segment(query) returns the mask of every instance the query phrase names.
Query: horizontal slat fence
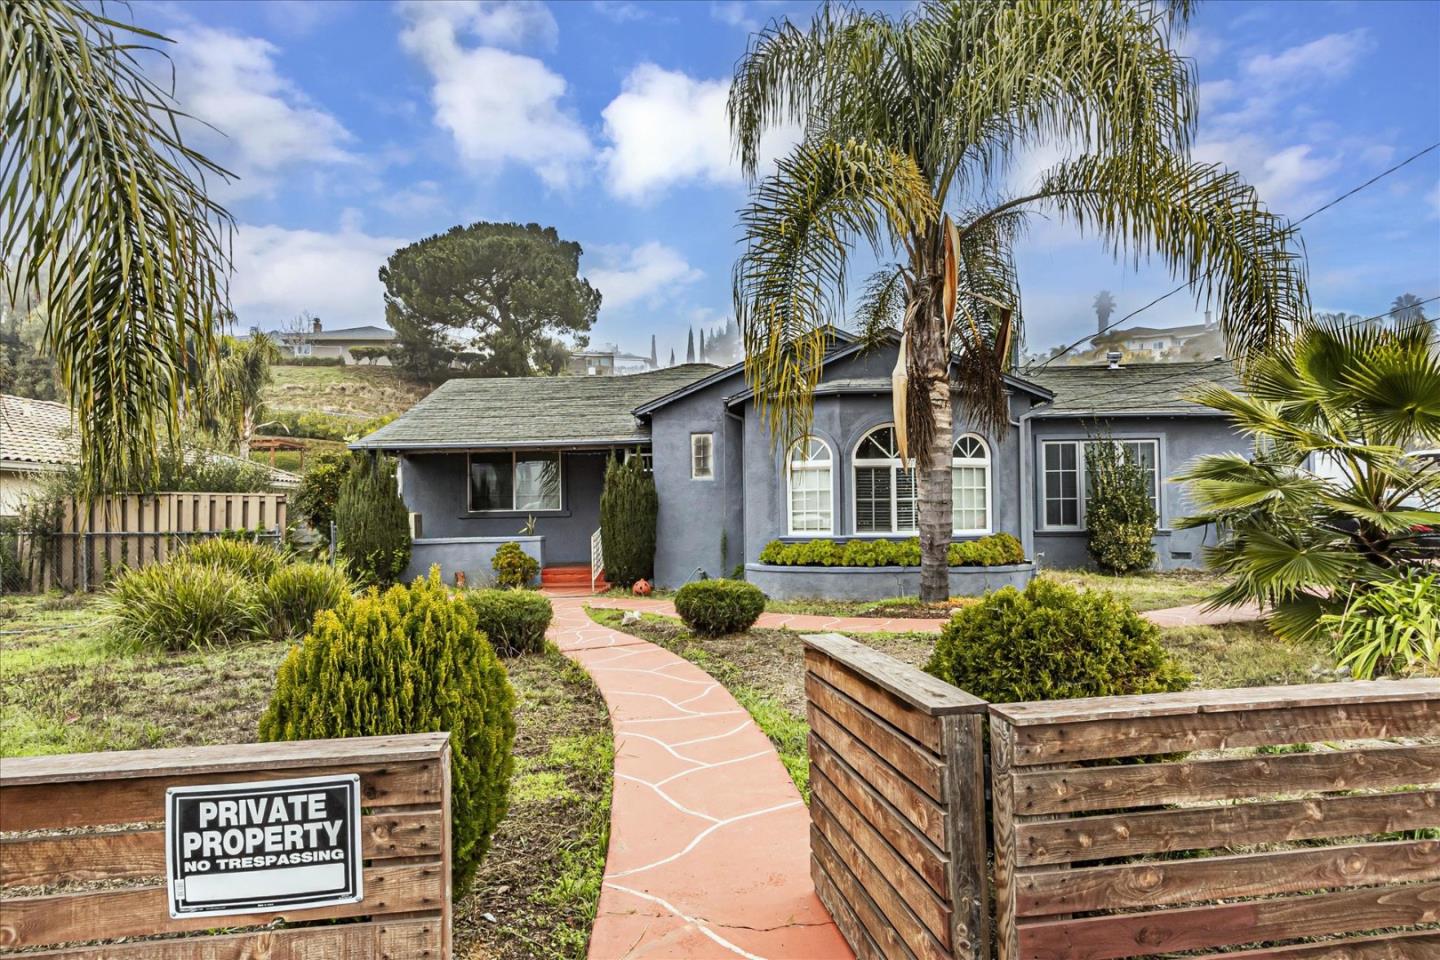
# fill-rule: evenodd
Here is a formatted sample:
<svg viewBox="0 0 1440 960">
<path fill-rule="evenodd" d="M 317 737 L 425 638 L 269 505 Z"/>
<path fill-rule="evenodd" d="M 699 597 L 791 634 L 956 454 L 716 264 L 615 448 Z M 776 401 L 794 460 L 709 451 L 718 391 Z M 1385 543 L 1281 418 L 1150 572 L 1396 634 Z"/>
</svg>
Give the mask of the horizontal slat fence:
<svg viewBox="0 0 1440 960">
<path fill-rule="evenodd" d="M 1440 950 L 1440 679 L 1246 689 L 990 706 L 995 849 L 996 949 L 999 960 L 1105 960 L 1209 951 L 1204 956 L 1277 960 L 1435 960 Z"/>
<path fill-rule="evenodd" d="M 986 703 L 841 635 L 805 636 L 806 690 L 810 731 L 812 876 L 818 894 L 857 957 L 926 960 L 987 958 L 989 944 L 982 719 Z"/>
<path fill-rule="evenodd" d="M 27 947 L 71 945 L 61 949 L 19 954 L 26 958 L 206 960 L 310 960 L 314 958 L 438 958 L 450 956 L 450 774 L 448 734 L 431 734 L 6 759 L 0 766 L 0 954 Z M 168 787 L 353 774 L 359 774 L 362 801 L 363 901 L 346 905 L 239 916 L 171 919 L 167 905 L 163 820 Z M 86 946 L 84 942 L 152 937 L 180 932 L 199 936 Z M 287 920 L 286 929 L 236 929 L 269 926 Z M 297 925 L 354 918 L 346 924 Z"/>
<path fill-rule="evenodd" d="M 46 533 L 29 532 L 21 539 L 21 561 L 29 572 L 31 590 L 97 590 L 121 568 L 138 568 L 166 560 L 187 543 L 226 531 L 246 531 L 277 540 L 288 524 L 288 499 L 286 493 L 235 493 L 167 492 L 152 494 L 112 495 L 98 498 L 87 507 L 74 501 L 64 504 L 58 531 Z"/>
</svg>

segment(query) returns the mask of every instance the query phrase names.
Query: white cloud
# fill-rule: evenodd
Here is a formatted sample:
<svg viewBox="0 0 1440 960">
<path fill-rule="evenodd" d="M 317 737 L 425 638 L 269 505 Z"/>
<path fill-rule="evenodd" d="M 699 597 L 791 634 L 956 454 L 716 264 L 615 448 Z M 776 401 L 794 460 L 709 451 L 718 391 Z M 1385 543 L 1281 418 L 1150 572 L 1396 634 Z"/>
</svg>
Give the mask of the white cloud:
<svg viewBox="0 0 1440 960">
<path fill-rule="evenodd" d="M 679 286 L 695 282 L 703 278 L 703 272 L 691 266 L 677 250 L 654 241 L 633 248 L 621 246 L 596 246 L 591 248 L 602 261 L 602 266 L 585 270 L 585 277 L 602 293 L 602 308 L 621 308 L 642 300 L 653 300 Z"/>
<path fill-rule="evenodd" d="M 1201 140 L 1195 144 L 1194 155 L 1197 160 L 1222 164 L 1228 169 L 1236 171 L 1256 188 L 1261 199 L 1272 209 L 1292 216 L 1299 215 L 1302 207 L 1312 206 L 1319 198 L 1316 188 L 1324 179 L 1340 168 L 1340 154 L 1319 154 L 1313 145 L 1304 142 L 1277 148 L 1259 135 L 1241 134 L 1229 138 Z"/>
<path fill-rule="evenodd" d="M 622 92 L 602 110 L 606 136 L 610 143 L 601 154 L 610 191 L 623 198 L 639 201 L 651 200 L 671 186 L 694 180 L 711 184 L 739 184 L 742 180 L 740 166 L 733 154 L 725 107 L 729 89 L 728 80 L 701 80 L 645 62 L 633 69 L 622 84 Z M 761 172 L 800 139 L 798 126 L 774 129 L 761 138 Z"/>
<path fill-rule="evenodd" d="M 537 44 L 551 50 L 558 40 L 558 25 L 548 7 L 542 3 L 517 0 L 404 0 L 398 5 L 402 14 L 412 21 L 444 21 L 453 31 L 466 33 L 488 45 L 516 47 Z"/>
<path fill-rule="evenodd" d="M 710 13 L 712 18 L 721 23 L 749 32 L 757 32 L 761 25 L 758 19 L 750 13 L 748 4 L 740 0 L 714 0 L 710 5 Z"/>
<path fill-rule="evenodd" d="M 280 73 L 275 62 L 279 49 L 264 39 L 203 27 L 177 30 L 175 53 L 179 105 L 188 113 L 213 128 L 195 124 L 188 139 L 242 178 L 221 191 L 227 199 L 273 191 L 279 171 L 301 165 L 345 163 L 356 159 L 344 146 L 353 137 L 333 115 L 312 103 L 298 87 Z"/>
<path fill-rule="evenodd" d="M 378 278 L 378 270 L 393 251 L 410 242 L 404 238 L 369 235 L 361 231 L 354 216 L 346 216 L 337 232 L 282 228 L 278 226 L 241 224 L 235 233 L 235 271 L 231 286 L 231 301 L 243 330 L 253 325 L 269 330 L 304 310 L 309 310 L 331 328 L 383 322 L 383 287 Z"/>
<path fill-rule="evenodd" d="M 1242 71 L 1251 78 L 1273 85 L 1298 81 L 1308 82 L 1332 82 L 1344 78 L 1362 55 L 1371 49 L 1372 44 L 1367 31 L 1362 28 L 1345 33 L 1330 34 L 1304 44 L 1291 47 L 1273 55 L 1262 53 L 1253 55 L 1242 64 Z"/>
<path fill-rule="evenodd" d="M 617 23 L 621 23 L 645 19 L 650 15 L 638 5 L 627 0 L 592 0 L 591 5 L 596 12 Z"/>
<path fill-rule="evenodd" d="M 423 63 L 431 75 L 435 124 L 451 132 L 463 160 L 486 174 L 512 162 L 532 166 L 545 184 L 556 189 L 575 183 L 593 150 L 588 136 L 578 121 L 560 106 L 567 82 L 538 59 L 489 46 L 467 47 L 458 36 L 461 29 L 489 43 L 519 43 L 545 33 L 528 5 L 514 11 L 511 4 L 425 4 L 410 2 L 400 8 L 408 23 L 401 35 L 401 45 Z M 551 26 L 555 23 L 546 8 L 539 7 Z"/>
</svg>

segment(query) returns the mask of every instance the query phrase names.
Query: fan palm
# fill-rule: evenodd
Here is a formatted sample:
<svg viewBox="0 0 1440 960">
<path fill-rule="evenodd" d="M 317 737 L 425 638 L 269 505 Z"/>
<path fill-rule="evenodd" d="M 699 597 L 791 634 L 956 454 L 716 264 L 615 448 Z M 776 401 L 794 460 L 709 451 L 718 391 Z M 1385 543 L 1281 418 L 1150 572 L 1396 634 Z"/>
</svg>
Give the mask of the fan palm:
<svg viewBox="0 0 1440 960">
<path fill-rule="evenodd" d="M 138 57 L 166 38 L 104 15 L 106 8 L 76 0 L 15 0 L 0 4 L 0 98 L 4 118 L 0 149 L 0 257 L 10 291 L 39 290 L 46 319 L 44 346 L 55 357 L 63 390 L 77 414 L 84 491 L 91 493 L 149 470 L 162 438 L 176 435 L 180 402 L 215 351 L 215 324 L 225 301 L 226 247 L 232 223 L 227 211 L 207 197 L 203 178 L 226 173 L 183 142 L 174 97 L 150 77 Z"/>
<path fill-rule="evenodd" d="M 1187 527 L 1216 524 L 1221 542 L 1209 551 L 1210 564 L 1234 579 L 1214 597 L 1215 607 L 1251 601 L 1270 608 L 1271 627 L 1286 637 L 1312 636 L 1322 615 L 1340 611 L 1348 599 L 1374 581 L 1391 578 L 1434 557 L 1423 541 L 1426 527 L 1440 527 L 1440 462 L 1406 452 L 1440 442 L 1440 359 L 1430 350 L 1431 325 L 1421 317 L 1398 321 L 1393 327 L 1316 318 L 1301 325 L 1293 341 L 1251 362 L 1245 394 L 1217 387 L 1201 391 L 1194 399 L 1228 415 L 1236 428 L 1254 439 L 1254 455 L 1225 454 L 1200 457 L 1183 476 L 1197 512 L 1177 525 Z"/>
<path fill-rule="evenodd" d="M 280 359 L 280 350 L 271 338 L 261 333 L 256 333 L 243 341 L 228 337 L 222 342 L 220 362 L 205 405 L 214 425 L 227 440 L 234 442 L 239 456 L 248 459 L 252 440 L 264 411 L 263 392 L 272 380 L 271 366 Z"/>
<path fill-rule="evenodd" d="M 1009 415 L 1002 373 L 1017 342 L 1019 291 L 1013 248 L 1032 216 L 1051 213 L 1101 236 L 1117 256 L 1155 255 L 1218 308 L 1219 323 L 1234 351 L 1252 353 L 1275 343 L 1307 304 L 1294 229 L 1266 209 L 1239 176 L 1187 156 L 1195 120 L 1192 66 L 1173 46 L 1191 4 L 1120 0 L 1075 3 L 931 0 L 898 20 L 846 7 L 825 6 L 806 30 L 787 22 L 773 23 L 753 40 L 733 82 L 727 109 L 742 166 L 754 178 L 764 131 L 798 121 L 805 137 L 757 186 L 741 216 L 746 246 L 734 269 L 734 295 L 746 349 L 746 374 L 777 443 L 806 432 L 828 326 L 842 313 L 850 249 L 862 241 L 882 258 L 902 258 L 868 283 L 860 315 L 867 332 L 900 325 L 908 383 L 905 424 L 918 471 L 923 598 L 934 601 L 949 592 L 945 559 L 951 528 L 952 388 L 971 422 L 998 429 Z M 1077 155 L 1052 167 L 1020 192 L 1007 190 L 1007 176 L 1020 150 L 1055 141 L 1076 145 Z M 957 290 L 954 313 L 947 309 L 946 280 Z M 947 233 L 956 266 L 946 270 Z"/>
</svg>

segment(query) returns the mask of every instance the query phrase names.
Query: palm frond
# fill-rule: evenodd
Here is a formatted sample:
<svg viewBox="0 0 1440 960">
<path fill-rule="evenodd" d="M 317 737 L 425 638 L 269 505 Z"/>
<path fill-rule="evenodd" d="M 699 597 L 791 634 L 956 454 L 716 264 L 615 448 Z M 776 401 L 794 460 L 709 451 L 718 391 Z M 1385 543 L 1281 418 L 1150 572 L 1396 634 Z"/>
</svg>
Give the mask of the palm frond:
<svg viewBox="0 0 1440 960">
<path fill-rule="evenodd" d="M 885 341 L 889 335 L 900 330 L 904 320 L 905 307 L 909 294 L 903 269 L 898 264 L 873 272 L 867 279 L 854 316 L 857 331 L 869 350 Z"/>
</svg>

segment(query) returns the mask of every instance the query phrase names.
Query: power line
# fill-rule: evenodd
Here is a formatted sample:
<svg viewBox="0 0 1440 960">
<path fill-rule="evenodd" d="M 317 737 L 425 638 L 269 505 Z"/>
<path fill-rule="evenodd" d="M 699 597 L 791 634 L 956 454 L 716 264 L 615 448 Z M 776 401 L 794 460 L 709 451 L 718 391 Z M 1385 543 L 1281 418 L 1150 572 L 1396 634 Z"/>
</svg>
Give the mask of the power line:
<svg viewBox="0 0 1440 960">
<path fill-rule="evenodd" d="M 1095 335 L 1083 337 L 1041 363 L 1037 369 L 1045 369 L 1050 363 L 1073 350 L 1077 346 L 1103 334 L 1181 291 L 1190 288 L 1214 272 L 1214 267 L 1195 281 L 1184 283 L 1115 321 L 1100 327 Z M 1298 226 L 1354 195 L 1423 156 L 1440 147 L 1440 141 L 1437 141 L 1361 184 L 1340 195 L 1293 222 L 1292 226 Z"/>
</svg>

